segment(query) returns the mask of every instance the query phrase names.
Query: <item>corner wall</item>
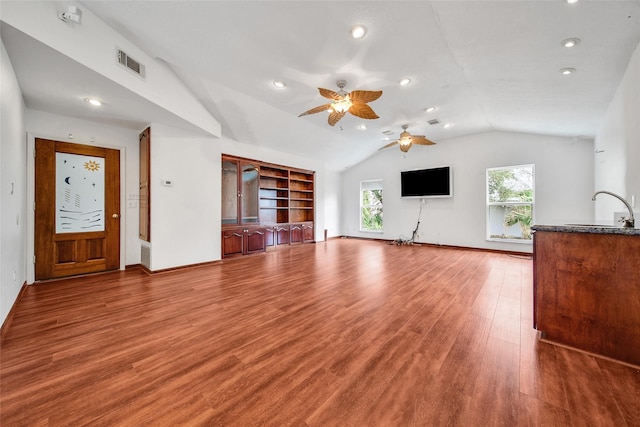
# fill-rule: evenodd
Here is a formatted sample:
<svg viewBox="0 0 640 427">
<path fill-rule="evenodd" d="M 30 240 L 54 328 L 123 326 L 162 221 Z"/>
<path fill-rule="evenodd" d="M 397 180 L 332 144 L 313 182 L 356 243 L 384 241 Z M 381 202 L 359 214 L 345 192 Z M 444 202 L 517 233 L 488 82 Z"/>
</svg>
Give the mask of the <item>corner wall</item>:
<svg viewBox="0 0 640 427">
<path fill-rule="evenodd" d="M 613 192 L 625 198 L 631 203 L 632 197 L 636 198 L 634 211 L 640 211 L 640 54 L 640 43 L 631 58 L 628 67 L 603 120 L 595 139 L 595 184 L 594 191 L 604 190 Z M 614 198 L 606 196 L 599 196 L 595 205 L 595 216 L 597 221 L 612 221 L 614 212 L 626 211 L 625 206 Z M 636 227 L 640 226 L 640 218 L 636 218 Z"/>
</svg>

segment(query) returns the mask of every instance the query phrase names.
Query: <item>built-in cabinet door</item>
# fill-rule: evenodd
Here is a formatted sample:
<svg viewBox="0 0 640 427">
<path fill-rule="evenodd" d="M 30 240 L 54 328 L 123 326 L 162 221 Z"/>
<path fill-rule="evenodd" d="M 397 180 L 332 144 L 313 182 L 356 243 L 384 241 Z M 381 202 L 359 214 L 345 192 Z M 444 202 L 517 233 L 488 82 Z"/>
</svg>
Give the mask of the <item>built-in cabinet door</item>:
<svg viewBox="0 0 640 427">
<path fill-rule="evenodd" d="M 249 229 L 245 231 L 246 254 L 250 254 L 248 253 L 264 252 L 266 248 L 265 245 L 265 233 L 264 229 Z"/>
<path fill-rule="evenodd" d="M 265 235 L 265 246 L 267 247 L 271 247 L 275 246 L 275 228 L 270 226 L 264 229 Z"/>
<path fill-rule="evenodd" d="M 251 162 L 241 162 L 240 160 L 223 157 L 222 162 L 222 173 L 221 177 L 222 185 L 222 225 L 228 225 L 235 224 L 239 225 L 246 224 L 259 224 L 259 206 L 258 202 L 259 180 L 259 170 L 258 165 Z"/>
<path fill-rule="evenodd" d="M 241 174 L 240 178 L 241 182 L 240 186 L 241 190 L 240 197 L 241 213 L 242 211 L 241 222 L 243 224 L 255 224 L 259 223 L 259 206 L 258 202 L 259 182 L 259 170 L 257 165 L 250 163 L 240 164 Z"/>
<path fill-rule="evenodd" d="M 303 241 L 303 234 L 302 225 L 300 224 L 291 224 L 290 227 L 290 242 L 291 244 L 302 243 Z"/>
<path fill-rule="evenodd" d="M 223 231 L 222 235 L 222 239 L 223 257 L 234 255 L 242 255 L 244 252 L 244 233 L 242 229 L 238 230 L 227 230 Z"/>
<path fill-rule="evenodd" d="M 303 243 L 304 242 L 313 242 L 314 240 L 314 229 L 313 224 L 306 223 L 308 224 L 302 224 Z"/>
<path fill-rule="evenodd" d="M 276 245 L 282 245 L 289 244 L 290 242 L 290 234 L 289 227 L 287 226 L 276 226 L 275 229 Z"/>
<path fill-rule="evenodd" d="M 221 191 L 222 195 L 222 224 L 239 224 L 239 200 L 240 194 L 238 182 L 239 165 L 237 160 L 230 160 L 223 158 L 222 165 L 222 173 L 221 177 L 222 185 Z"/>
</svg>

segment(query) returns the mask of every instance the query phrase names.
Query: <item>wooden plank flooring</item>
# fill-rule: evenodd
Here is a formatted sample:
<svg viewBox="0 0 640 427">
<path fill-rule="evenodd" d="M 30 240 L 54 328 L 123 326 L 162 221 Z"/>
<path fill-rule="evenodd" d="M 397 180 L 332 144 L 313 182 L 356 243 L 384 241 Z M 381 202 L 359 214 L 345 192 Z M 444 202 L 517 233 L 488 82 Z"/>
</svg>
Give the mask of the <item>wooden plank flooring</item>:
<svg viewBox="0 0 640 427">
<path fill-rule="evenodd" d="M 339 239 L 150 276 L 137 269 L 30 286 L 15 309 L 14 319 L 1 348 L 0 425 L 71 425 L 354 426 L 640 426 L 640 370 L 540 341 L 532 327 L 532 261 L 524 257 L 447 248 L 395 246 L 376 241 Z"/>
</svg>

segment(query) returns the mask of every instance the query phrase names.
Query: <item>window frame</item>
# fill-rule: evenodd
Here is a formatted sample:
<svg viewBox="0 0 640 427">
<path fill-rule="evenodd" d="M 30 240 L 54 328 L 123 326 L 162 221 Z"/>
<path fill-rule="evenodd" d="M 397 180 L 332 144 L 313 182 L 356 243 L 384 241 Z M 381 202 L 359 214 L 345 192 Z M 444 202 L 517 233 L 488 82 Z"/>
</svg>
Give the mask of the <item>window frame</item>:
<svg viewBox="0 0 640 427">
<path fill-rule="evenodd" d="M 359 231 L 365 233 L 380 233 L 380 234 L 384 232 L 384 221 L 383 217 L 384 207 L 384 185 L 382 179 L 374 179 L 370 180 L 361 180 L 358 194 L 359 200 Z M 363 227 L 363 217 L 362 213 L 365 208 L 379 208 L 382 214 L 382 225 L 380 230 L 367 229 Z M 374 190 L 379 189 L 382 191 L 382 200 L 379 206 L 375 205 L 363 205 L 363 192 L 367 190 Z M 379 184 L 378 186 L 379 188 L 373 188 L 375 184 Z M 372 187 L 370 188 L 364 188 L 366 187 Z"/>
<path fill-rule="evenodd" d="M 491 206 L 531 206 L 531 224 L 535 224 L 535 212 L 536 188 L 535 164 L 530 164 L 523 164 L 517 165 L 486 168 L 485 177 L 485 190 L 486 216 L 485 237 L 486 241 L 495 242 L 526 244 L 530 245 L 533 244 L 533 235 L 528 239 L 503 238 L 491 236 Z M 504 170 L 525 169 L 530 167 L 532 176 L 531 190 L 532 192 L 532 199 L 530 202 L 512 201 L 502 201 L 494 202 L 490 201 L 489 186 L 489 171 Z"/>
</svg>

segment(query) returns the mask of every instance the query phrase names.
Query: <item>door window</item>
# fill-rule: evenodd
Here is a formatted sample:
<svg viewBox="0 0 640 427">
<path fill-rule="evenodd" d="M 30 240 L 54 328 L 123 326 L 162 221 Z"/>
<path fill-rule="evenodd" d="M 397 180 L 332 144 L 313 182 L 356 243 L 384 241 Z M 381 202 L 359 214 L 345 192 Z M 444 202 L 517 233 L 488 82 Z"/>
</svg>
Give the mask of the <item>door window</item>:
<svg viewBox="0 0 640 427">
<path fill-rule="evenodd" d="M 99 157 L 57 152 L 56 157 L 56 233 L 66 233 L 104 231 L 105 227 L 105 163 L 104 158 Z"/>
</svg>

